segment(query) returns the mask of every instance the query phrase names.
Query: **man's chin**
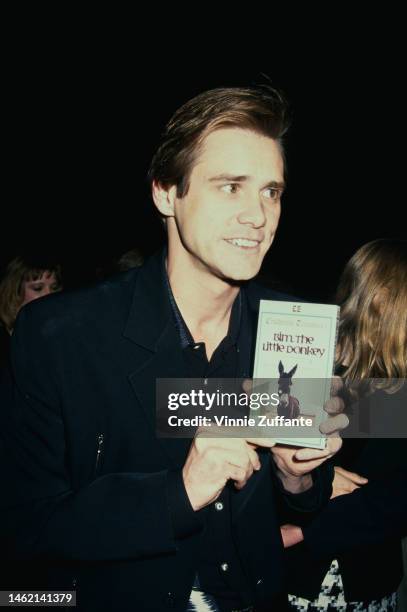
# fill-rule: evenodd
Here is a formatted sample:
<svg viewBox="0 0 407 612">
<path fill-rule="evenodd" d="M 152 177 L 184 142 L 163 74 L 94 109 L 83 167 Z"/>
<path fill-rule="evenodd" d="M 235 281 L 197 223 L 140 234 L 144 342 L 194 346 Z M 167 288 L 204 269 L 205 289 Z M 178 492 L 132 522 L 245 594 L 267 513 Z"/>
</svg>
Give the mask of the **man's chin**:
<svg viewBox="0 0 407 612">
<path fill-rule="evenodd" d="M 258 274 L 260 267 L 255 267 L 251 268 L 243 269 L 235 270 L 237 269 L 228 270 L 224 270 L 224 278 L 229 281 L 233 283 L 240 283 L 251 280 L 253 278 Z"/>
</svg>

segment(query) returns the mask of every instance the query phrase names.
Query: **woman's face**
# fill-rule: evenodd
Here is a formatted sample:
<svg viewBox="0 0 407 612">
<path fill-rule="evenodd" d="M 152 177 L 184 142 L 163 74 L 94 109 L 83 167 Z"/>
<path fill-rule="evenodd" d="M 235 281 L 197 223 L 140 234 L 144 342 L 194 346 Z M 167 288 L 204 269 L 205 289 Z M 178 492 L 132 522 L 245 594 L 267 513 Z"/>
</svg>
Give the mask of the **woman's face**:
<svg viewBox="0 0 407 612">
<path fill-rule="evenodd" d="M 47 271 L 44 271 L 42 275 L 38 279 L 25 281 L 23 283 L 22 291 L 23 297 L 22 306 L 31 301 L 61 290 L 62 287 L 56 278 L 55 273 Z"/>
</svg>

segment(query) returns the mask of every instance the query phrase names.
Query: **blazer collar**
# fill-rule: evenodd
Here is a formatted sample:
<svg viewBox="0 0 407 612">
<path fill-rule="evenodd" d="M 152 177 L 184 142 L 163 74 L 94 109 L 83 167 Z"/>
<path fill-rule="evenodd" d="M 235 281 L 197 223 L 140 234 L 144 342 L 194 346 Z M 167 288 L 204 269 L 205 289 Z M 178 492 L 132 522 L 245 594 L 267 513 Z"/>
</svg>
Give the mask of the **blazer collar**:
<svg viewBox="0 0 407 612">
<path fill-rule="evenodd" d="M 174 322 L 174 318 L 168 294 L 168 289 L 166 285 L 166 276 L 165 262 L 167 249 L 164 248 L 149 258 L 143 266 L 137 270 L 137 277 L 130 312 L 124 330 L 124 336 L 143 347 L 155 352 L 167 325 Z M 260 299 L 294 300 L 292 297 L 263 287 L 251 281 L 243 284 L 251 317 L 257 318 Z"/>
<path fill-rule="evenodd" d="M 155 352 L 162 336 L 172 316 L 171 308 L 165 284 L 165 249 L 150 257 L 147 261 L 138 271 L 134 293 L 129 315 L 124 330 L 124 336 L 143 347 Z"/>
</svg>

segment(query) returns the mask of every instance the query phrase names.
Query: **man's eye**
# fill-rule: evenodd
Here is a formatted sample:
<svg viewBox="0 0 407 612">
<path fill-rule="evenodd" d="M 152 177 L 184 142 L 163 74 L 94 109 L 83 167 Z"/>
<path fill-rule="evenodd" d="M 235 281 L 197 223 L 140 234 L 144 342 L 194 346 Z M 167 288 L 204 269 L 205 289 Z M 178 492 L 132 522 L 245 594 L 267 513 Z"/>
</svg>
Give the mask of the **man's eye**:
<svg viewBox="0 0 407 612">
<path fill-rule="evenodd" d="M 238 192 L 239 186 L 237 183 L 232 183 L 231 184 L 223 185 L 221 189 L 227 193 L 229 193 L 233 194 Z"/>
<path fill-rule="evenodd" d="M 32 286 L 32 290 L 35 292 L 41 292 L 43 288 L 43 286 L 41 285 L 35 285 L 37 286 Z"/>
<path fill-rule="evenodd" d="M 266 197 L 273 200 L 277 200 L 280 198 L 281 194 L 281 190 L 274 188 L 269 188 L 265 190 Z"/>
</svg>

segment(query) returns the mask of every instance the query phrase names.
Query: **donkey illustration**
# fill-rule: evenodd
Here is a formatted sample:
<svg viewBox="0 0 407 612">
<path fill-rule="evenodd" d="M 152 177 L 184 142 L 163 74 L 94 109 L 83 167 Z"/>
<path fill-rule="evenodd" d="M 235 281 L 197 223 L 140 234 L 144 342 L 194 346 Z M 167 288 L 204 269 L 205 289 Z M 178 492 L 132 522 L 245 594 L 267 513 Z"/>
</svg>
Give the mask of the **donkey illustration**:
<svg viewBox="0 0 407 612">
<path fill-rule="evenodd" d="M 297 365 L 292 368 L 289 372 L 285 372 L 283 364 L 280 360 L 278 367 L 279 371 L 278 389 L 279 401 L 277 409 L 278 416 L 292 419 L 298 417 L 300 413 L 299 403 L 298 399 L 290 395 L 290 388 L 292 384 L 292 378 L 297 369 Z"/>
</svg>

